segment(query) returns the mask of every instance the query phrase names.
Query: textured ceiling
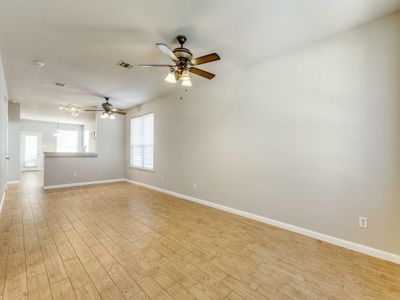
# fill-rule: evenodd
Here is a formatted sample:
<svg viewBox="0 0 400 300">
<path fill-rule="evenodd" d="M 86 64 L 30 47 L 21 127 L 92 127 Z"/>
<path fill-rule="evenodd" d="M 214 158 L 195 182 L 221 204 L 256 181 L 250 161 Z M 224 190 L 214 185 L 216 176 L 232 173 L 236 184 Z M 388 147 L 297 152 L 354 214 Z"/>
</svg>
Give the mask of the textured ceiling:
<svg viewBox="0 0 400 300">
<path fill-rule="evenodd" d="M 400 8 L 400 0 L 323 0 L 255 0 L 249 1 L 229 0 L 191 0 L 147 1 L 125 0 L 116 1 L 94 0 L 73 0 L 65 1 L 43 0 L 0 0 L 0 49 L 3 59 L 10 98 L 21 103 L 23 109 L 45 107 L 56 109 L 59 104 L 99 105 L 102 101 L 101 96 L 111 96 L 114 106 L 126 108 L 172 92 L 180 87 L 163 82 L 168 69 L 137 69 L 125 70 L 115 65 L 122 58 L 133 64 L 146 63 L 167 63 L 168 59 L 155 46 L 155 42 L 164 42 L 177 47 L 174 37 L 178 34 L 185 34 L 188 38 L 187 46 L 196 57 L 215 51 L 222 57 L 221 61 L 202 66 L 206 70 L 214 72 L 220 77 L 222 73 L 241 68 L 281 52 L 334 34 L 396 11 Z M 46 64 L 42 69 L 34 66 L 31 60 L 40 60 Z M 63 89 L 51 85 L 52 80 L 68 84 Z M 196 77 L 193 81 L 193 89 L 206 79 Z"/>
</svg>

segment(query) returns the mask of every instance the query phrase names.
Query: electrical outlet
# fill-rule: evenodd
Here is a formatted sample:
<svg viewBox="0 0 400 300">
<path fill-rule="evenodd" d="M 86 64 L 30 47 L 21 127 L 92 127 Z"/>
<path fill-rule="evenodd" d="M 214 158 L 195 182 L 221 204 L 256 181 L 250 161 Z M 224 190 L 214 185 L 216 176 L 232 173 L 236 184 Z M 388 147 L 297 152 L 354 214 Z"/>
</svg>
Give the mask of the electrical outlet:
<svg viewBox="0 0 400 300">
<path fill-rule="evenodd" d="M 368 228 L 368 221 L 367 217 L 364 217 L 360 216 L 359 219 L 359 227 L 362 228 Z"/>
<path fill-rule="evenodd" d="M 77 173 L 75 171 L 73 174 L 73 177 L 77 177 Z"/>
<path fill-rule="evenodd" d="M 197 190 L 197 183 L 194 183 L 193 186 L 194 190 Z"/>
</svg>

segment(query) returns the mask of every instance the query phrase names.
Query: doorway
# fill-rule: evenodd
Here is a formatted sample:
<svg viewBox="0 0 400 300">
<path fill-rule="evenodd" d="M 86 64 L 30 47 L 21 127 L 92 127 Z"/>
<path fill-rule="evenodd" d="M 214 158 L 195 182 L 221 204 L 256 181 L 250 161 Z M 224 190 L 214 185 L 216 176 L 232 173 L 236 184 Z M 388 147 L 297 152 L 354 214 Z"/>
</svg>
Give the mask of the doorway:
<svg viewBox="0 0 400 300">
<path fill-rule="evenodd" d="M 36 170 L 43 170 L 43 162 L 42 139 L 42 133 L 34 132 L 21 132 L 21 171 Z"/>
</svg>

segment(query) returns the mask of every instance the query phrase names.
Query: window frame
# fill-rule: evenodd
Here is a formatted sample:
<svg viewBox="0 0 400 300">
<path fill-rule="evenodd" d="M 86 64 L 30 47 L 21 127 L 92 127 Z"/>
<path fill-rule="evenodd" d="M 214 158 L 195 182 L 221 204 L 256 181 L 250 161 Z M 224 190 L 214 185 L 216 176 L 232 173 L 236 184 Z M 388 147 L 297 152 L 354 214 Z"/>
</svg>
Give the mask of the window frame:
<svg viewBox="0 0 400 300">
<path fill-rule="evenodd" d="M 134 116 L 129 119 L 129 168 L 136 169 L 143 171 L 151 172 L 155 172 L 155 112 L 149 112 L 143 114 Z M 133 165 L 132 160 L 132 155 L 131 157 L 132 151 L 132 146 L 133 148 L 132 141 L 132 120 L 135 119 L 143 117 L 147 115 L 151 115 L 152 114 L 153 116 L 153 168 L 149 168 L 137 166 Z"/>
</svg>

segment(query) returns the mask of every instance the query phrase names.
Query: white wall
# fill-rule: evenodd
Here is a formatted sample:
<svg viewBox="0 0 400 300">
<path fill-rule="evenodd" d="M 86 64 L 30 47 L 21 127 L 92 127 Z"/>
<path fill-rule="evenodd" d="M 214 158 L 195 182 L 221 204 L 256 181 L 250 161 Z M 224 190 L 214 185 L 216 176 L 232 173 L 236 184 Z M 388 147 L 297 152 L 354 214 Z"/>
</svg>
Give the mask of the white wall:
<svg viewBox="0 0 400 300">
<path fill-rule="evenodd" d="M 20 104 L 8 102 L 8 155 L 9 157 L 7 171 L 7 177 L 8 181 L 19 181 L 20 177 L 20 143 L 21 145 L 20 136 L 21 125 L 20 122 Z"/>
<path fill-rule="evenodd" d="M 6 189 L 7 176 L 6 175 L 6 168 L 7 132 L 7 125 L 8 103 L 8 98 L 6 82 L 4 74 L 3 66 L 1 56 L 0 54 L 0 205 L 2 200 L 3 195 Z"/>
<path fill-rule="evenodd" d="M 97 121 L 97 157 L 45 157 L 44 170 L 44 185 L 46 186 L 67 184 L 125 178 L 125 173 L 124 161 L 125 155 L 125 116 L 117 116 L 115 120 L 101 119 L 99 114 L 96 115 Z M 72 175 L 76 173 L 76 178 Z"/>
<path fill-rule="evenodd" d="M 96 134 L 96 123 L 95 121 L 93 122 L 89 122 L 84 124 L 83 127 L 83 129 L 84 133 L 87 129 L 89 132 L 93 132 L 93 130 Z M 89 139 L 88 151 L 85 152 L 96 152 L 96 139 L 91 137 Z"/>
<path fill-rule="evenodd" d="M 210 82 L 195 77 L 194 85 L 187 93 L 181 92 L 154 100 L 130 110 L 125 126 L 129 130 L 129 117 L 155 111 L 155 173 L 127 167 L 127 175 L 130 179 L 256 214 L 390 252 L 400 254 L 400 242 L 398 230 L 400 226 L 400 52 L 400 15 L 396 14 L 353 30 L 228 74 L 219 74 Z M 368 216 L 369 226 L 368 230 L 358 228 L 358 216 Z M 127 129 L 127 150 L 130 141 Z M 183 101 L 178 100 L 180 95 L 185 96 Z M 192 189 L 195 182 L 198 186 L 197 190 Z"/>
<path fill-rule="evenodd" d="M 20 123 L 21 123 L 21 131 L 27 131 L 38 132 L 42 133 L 42 143 L 44 152 L 56 152 L 56 144 L 57 138 L 53 136 L 56 131 L 58 125 L 60 130 L 74 130 L 78 131 L 78 152 L 83 151 L 83 126 L 81 125 L 67 124 L 41 121 L 31 120 L 26 120 L 22 119 Z"/>
</svg>

